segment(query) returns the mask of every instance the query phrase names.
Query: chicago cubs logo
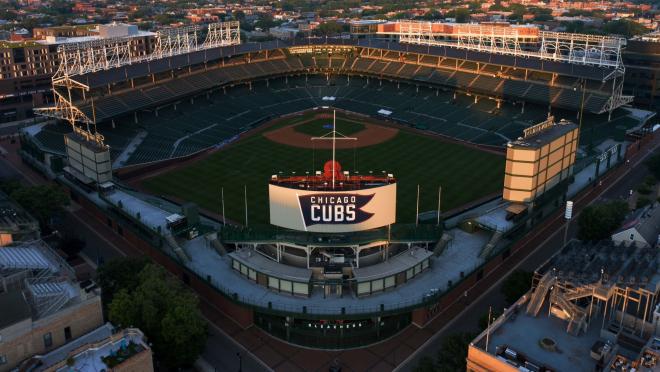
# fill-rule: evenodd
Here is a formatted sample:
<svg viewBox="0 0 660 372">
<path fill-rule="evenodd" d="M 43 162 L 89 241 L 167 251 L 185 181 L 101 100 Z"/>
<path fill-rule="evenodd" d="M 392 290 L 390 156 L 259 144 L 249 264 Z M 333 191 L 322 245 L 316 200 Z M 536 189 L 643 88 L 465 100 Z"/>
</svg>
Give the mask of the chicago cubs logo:
<svg viewBox="0 0 660 372">
<path fill-rule="evenodd" d="M 374 215 L 374 213 L 367 212 L 361 209 L 372 200 L 374 194 L 367 195 L 351 194 L 331 194 L 300 195 L 298 197 L 304 222 L 306 227 L 318 224 L 358 224 L 366 221 Z"/>
</svg>

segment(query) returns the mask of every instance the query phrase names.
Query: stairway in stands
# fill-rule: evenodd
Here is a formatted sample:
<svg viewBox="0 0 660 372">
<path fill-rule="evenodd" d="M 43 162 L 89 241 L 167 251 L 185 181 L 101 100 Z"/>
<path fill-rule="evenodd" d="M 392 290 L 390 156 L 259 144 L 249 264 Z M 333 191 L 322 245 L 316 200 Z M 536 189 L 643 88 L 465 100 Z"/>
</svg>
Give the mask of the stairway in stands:
<svg viewBox="0 0 660 372">
<path fill-rule="evenodd" d="M 554 304 L 559 306 L 569 317 L 567 331 L 569 334 L 578 335 L 582 331 L 586 332 L 587 328 L 586 316 L 587 316 L 586 312 L 581 308 L 564 297 L 564 294 L 557 287 L 552 291 L 551 298 L 551 302 Z"/>
<path fill-rule="evenodd" d="M 527 307 L 527 314 L 531 314 L 533 317 L 537 316 L 544 302 L 547 293 L 550 288 L 555 282 L 556 280 L 551 271 L 548 271 L 541 279 L 538 284 L 532 295 Z"/>
</svg>

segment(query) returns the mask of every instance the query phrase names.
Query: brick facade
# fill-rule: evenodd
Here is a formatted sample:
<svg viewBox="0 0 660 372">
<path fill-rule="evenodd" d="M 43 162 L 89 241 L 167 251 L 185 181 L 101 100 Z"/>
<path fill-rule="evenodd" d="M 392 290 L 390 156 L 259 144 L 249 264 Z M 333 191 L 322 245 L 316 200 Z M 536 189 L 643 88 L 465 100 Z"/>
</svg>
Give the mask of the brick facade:
<svg viewBox="0 0 660 372">
<path fill-rule="evenodd" d="M 44 354 L 56 348 L 97 328 L 103 324 L 103 316 L 100 296 L 93 296 L 85 301 L 68 307 L 52 315 L 36 320 L 28 319 L 0 330 L 0 355 L 6 358 L 7 363 L 0 366 L 0 372 L 8 371 L 16 366 L 24 360 L 36 354 Z M 52 343 L 48 348 L 45 344 L 44 336 L 50 333 Z M 69 326 L 71 334 L 69 341 L 65 337 L 65 330 Z"/>
</svg>

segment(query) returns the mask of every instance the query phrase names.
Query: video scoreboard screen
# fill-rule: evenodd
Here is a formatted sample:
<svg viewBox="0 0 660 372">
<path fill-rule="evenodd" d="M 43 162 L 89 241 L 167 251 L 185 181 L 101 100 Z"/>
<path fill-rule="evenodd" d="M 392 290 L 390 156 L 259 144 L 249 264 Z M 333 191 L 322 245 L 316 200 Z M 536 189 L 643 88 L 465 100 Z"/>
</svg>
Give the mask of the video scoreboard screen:
<svg viewBox="0 0 660 372">
<path fill-rule="evenodd" d="M 311 191 L 269 184 L 270 216 L 270 223 L 281 227 L 303 231 L 335 233 L 361 231 L 386 226 L 395 222 L 396 210 L 396 183 L 381 186 L 356 190 L 328 191 Z"/>
</svg>

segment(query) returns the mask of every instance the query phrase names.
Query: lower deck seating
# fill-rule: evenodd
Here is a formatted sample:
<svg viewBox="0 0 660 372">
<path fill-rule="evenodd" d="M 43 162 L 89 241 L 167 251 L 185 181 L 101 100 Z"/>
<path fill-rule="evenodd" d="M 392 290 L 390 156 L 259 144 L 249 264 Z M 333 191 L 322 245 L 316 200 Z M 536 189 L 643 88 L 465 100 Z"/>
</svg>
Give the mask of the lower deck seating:
<svg viewBox="0 0 660 372">
<path fill-rule="evenodd" d="M 509 140 L 517 138 L 525 127 L 538 123 L 547 117 L 547 107 L 527 103 L 523 113 L 522 106 L 504 103 L 498 109 L 495 101 L 482 98 L 475 102 L 474 98 L 439 89 L 364 77 L 348 76 L 303 75 L 269 79 L 268 83 L 263 81 L 240 85 L 196 97 L 191 101 L 185 100 L 178 103 L 176 110 L 171 106 L 152 113 L 140 113 L 137 125 L 132 115 L 114 120 L 117 129 L 100 129 L 113 143 L 114 151 L 120 151 L 130 140 L 130 136 L 140 131 L 147 131 L 147 136 L 129 155 L 124 165 L 135 164 L 188 155 L 207 148 L 220 145 L 242 133 L 278 116 L 319 106 L 331 106 L 372 116 L 378 116 L 378 110 L 385 109 L 392 112 L 390 118 L 405 124 L 446 136 L 475 143 L 502 146 Z M 575 112 L 558 113 L 562 117 L 573 119 Z M 335 96 L 335 101 L 323 101 L 326 96 Z"/>
</svg>

